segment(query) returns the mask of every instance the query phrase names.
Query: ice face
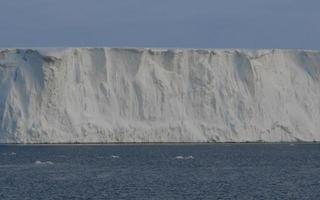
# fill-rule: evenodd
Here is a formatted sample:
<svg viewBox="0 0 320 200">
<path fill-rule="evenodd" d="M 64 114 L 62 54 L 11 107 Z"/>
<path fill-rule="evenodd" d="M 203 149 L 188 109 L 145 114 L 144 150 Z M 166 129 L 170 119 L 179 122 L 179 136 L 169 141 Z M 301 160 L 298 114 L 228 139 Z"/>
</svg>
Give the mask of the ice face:
<svg viewBox="0 0 320 200">
<path fill-rule="evenodd" d="M 151 142 L 230 142 L 263 141 L 269 142 L 282 141 L 320 141 L 320 52 L 304 50 L 261 50 L 209 49 L 155 49 L 123 48 L 66 48 L 62 49 L 4 49 L 0 51 L 0 143 L 78 143 Z"/>
</svg>

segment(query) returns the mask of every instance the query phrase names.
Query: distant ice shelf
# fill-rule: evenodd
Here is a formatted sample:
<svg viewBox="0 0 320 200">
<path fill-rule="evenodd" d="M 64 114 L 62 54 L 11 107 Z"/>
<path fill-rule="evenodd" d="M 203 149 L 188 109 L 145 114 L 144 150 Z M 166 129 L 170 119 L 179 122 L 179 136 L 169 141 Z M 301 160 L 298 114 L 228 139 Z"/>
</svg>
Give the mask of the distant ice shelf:
<svg viewBox="0 0 320 200">
<path fill-rule="evenodd" d="M 164 49 L 142 48 L 72 48 L 48 49 L 0 49 L 0 143 L 110 143 L 133 142 L 269 142 L 320 141 L 320 52 L 308 50 L 282 50 L 276 49 L 264 50 L 222 49 Z"/>
</svg>

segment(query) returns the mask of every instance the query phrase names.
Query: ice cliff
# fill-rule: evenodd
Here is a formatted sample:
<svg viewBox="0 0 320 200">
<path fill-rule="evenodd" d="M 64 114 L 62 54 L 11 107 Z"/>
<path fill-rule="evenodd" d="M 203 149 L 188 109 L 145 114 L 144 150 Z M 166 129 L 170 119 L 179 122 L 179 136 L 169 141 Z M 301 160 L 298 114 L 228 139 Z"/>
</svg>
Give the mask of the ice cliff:
<svg viewBox="0 0 320 200">
<path fill-rule="evenodd" d="M 78 143 L 145 142 L 230 142 L 263 141 L 269 142 L 290 141 L 320 141 L 320 52 L 304 50 L 278 50 L 168 49 L 110 48 L 69 48 L 60 50 L 40 49 L 0 49 L 0 143 Z"/>
</svg>

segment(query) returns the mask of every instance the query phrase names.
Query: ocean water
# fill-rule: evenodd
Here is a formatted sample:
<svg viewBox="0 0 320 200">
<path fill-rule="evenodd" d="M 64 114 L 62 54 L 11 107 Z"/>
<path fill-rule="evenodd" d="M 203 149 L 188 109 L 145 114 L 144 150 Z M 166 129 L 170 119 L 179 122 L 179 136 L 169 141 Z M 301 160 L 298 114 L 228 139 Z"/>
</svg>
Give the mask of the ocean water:
<svg viewBox="0 0 320 200">
<path fill-rule="evenodd" d="M 0 200 L 13 199 L 113 199 L 241 199 L 320 199 L 320 144 L 203 144 L 199 145 L 51 145 L 30 146 L 16 145 L 0 145 Z"/>
</svg>

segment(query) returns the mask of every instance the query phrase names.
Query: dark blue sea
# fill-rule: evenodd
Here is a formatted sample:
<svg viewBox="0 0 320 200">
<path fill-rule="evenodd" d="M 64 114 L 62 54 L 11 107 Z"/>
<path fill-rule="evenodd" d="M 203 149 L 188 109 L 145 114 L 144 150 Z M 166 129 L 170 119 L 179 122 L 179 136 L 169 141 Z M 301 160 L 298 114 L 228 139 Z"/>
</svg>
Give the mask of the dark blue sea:
<svg viewBox="0 0 320 200">
<path fill-rule="evenodd" d="M 166 200 L 171 199 L 278 199 L 320 199 L 320 144 L 203 144 L 199 145 L 38 145 L 4 145 L 0 146 L 0 200 L 15 199 L 31 200 L 44 199 L 52 200 L 57 199 L 162 199 Z"/>
</svg>

